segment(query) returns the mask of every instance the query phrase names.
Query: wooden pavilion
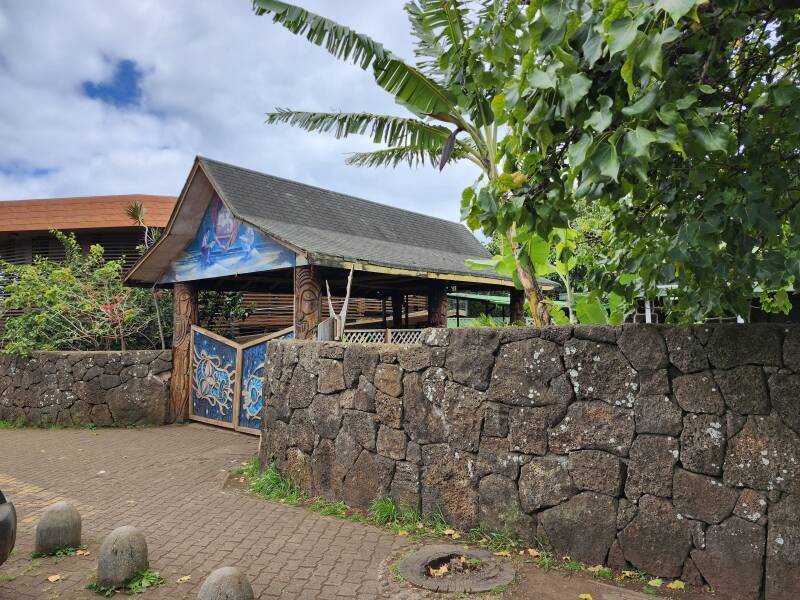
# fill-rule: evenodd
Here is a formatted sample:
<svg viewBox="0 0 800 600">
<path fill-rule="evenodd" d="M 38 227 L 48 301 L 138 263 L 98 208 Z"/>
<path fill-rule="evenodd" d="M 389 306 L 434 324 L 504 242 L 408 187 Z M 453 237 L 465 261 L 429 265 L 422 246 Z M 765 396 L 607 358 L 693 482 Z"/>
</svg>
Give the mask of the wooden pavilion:
<svg viewBox="0 0 800 600">
<path fill-rule="evenodd" d="M 447 327 L 447 291 L 511 291 L 511 317 L 522 318 L 522 299 L 511 280 L 489 271 L 473 271 L 464 264 L 468 258 L 488 258 L 488 252 L 462 225 L 203 158 L 197 156 L 162 236 L 125 276 L 127 285 L 174 286 L 174 313 L 172 401 L 173 419 L 183 418 L 191 393 L 190 370 L 190 337 L 197 320 L 197 290 L 204 289 L 291 293 L 294 298 L 294 338 L 313 339 L 323 311 L 321 299 L 328 283 L 333 295 L 344 295 L 350 269 L 354 271 L 351 294 L 354 298 L 391 299 L 393 328 L 401 328 L 403 299 L 409 295 L 428 296 L 428 326 Z"/>
</svg>

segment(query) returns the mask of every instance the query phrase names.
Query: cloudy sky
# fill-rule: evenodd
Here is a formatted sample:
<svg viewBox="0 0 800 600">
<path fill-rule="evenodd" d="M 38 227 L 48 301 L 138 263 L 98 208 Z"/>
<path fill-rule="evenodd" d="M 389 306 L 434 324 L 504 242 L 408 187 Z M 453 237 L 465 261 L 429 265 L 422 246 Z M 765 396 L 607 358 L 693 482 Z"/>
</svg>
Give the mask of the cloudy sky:
<svg viewBox="0 0 800 600">
<path fill-rule="evenodd" d="M 429 168 L 358 169 L 344 165 L 346 153 L 371 148 L 369 139 L 340 140 L 283 126 L 265 126 L 264 113 L 277 107 L 311 110 L 366 110 L 404 115 L 403 109 L 375 85 L 369 73 L 338 61 L 319 48 L 252 13 L 249 0 L 79 0 L 68 2 L 61 0 L 0 0 L 0 199 L 13 199 L 127 193 L 178 194 L 196 154 L 456 221 L 461 190 L 478 176 L 471 164 L 450 166 L 442 174 Z M 401 0 L 299 0 L 299 4 L 375 37 L 401 56 L 414 58 Z"/>
</svg>

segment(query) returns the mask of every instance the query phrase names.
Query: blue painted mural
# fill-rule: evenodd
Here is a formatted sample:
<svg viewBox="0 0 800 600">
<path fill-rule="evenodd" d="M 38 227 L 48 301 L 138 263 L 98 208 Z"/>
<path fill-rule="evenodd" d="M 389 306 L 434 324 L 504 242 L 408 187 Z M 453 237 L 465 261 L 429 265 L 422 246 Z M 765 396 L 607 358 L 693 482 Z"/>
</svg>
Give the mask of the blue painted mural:
<svg viewBox="0 0 800 600">
<path fill-rule="evenodd" d="M 204 279 L 294 267 L 296 258 L 294 252 L 275 242 L 253 227 L 237 219 L 218 196 L 214 196 L 204 216 L 195 238 L 181 253 L 161 279 L 161 283 L 169 283 Z"/>
<path fill-rule="evenodd" d="M 242 350 L 241 393 L 238 421 L 239 427 L 247 427 L 256 429 L 260 428 L 261 420 L 261 410 L 263 406 L 263 390 L 265 379 L 265 375 L 267 351 L 267 343 L 264 342 Z"/>
<path fill-rule="evenodd" d="M 198 331 L 193 331 L 192 387 L 192 415 L 214 420 L 233 425 L 237 349 Z"/>
</svg>

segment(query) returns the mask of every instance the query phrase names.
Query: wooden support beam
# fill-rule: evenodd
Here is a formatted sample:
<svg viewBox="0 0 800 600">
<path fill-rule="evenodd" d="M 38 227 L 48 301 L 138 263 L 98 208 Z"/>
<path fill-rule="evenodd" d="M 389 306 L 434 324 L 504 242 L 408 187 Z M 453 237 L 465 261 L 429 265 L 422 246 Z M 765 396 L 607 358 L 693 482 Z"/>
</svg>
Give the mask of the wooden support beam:
<svg viewBox="0 0 800 600">
<path fill-rule="evenodd" d="M 525 316 L 524 313 L 524 304 L 525 300 L 523 292 L 515 289 L 510 292 L 510 320 L 512 324 L 519 321 L 524 321 Z"/>
<path fill-rule="evenodd" d="M 447 317 L 448 311 L 446 287 L 438 282 L 431 282 L 431 286 L 428 293 L 428 323 L 430 327 L 447 328 Z"/>
<path fill-rule="evenodd" d="M 312 265 L 294 267 L 294 319 L 295 339 L 301 340 L 314 339 L 317 326 L 321 318 L 321 293 L 322 283 L 318 268 Z"/>
<path fill-rule="evenodd" d="M 168 423 L 183 422 L 188 416 L 188 410 L 191 397 L 191 358 L 190 354 L 191 326 L 198 323 L 197 288 L 191 283 L 175 283 L 174 289 L 173 338 L 172 344 L 173 352 L 172 372 L 170 387 L 170 399 L 167 418 Z"/>
<path fill-rule="evenodd" d="M 392 292 L 391 296 L 392 306 L 392 328 L 399 329 L 403 327 L 403 294 L 398 292 Z"/>
</svg>

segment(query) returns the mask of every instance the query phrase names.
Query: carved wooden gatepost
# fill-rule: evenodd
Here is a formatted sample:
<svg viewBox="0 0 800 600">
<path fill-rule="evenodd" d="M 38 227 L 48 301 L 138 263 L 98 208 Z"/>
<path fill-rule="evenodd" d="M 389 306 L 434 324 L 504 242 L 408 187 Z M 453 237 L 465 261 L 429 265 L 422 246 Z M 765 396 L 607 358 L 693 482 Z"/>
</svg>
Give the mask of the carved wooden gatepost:
<svg viewBox="0 0 800 600">
<path fill-rule="evenodd" d="M 432 282 L 431 286 L 428 293 L 428 324 L 430 327 L 447 328 L 448 310 L 448 306 L 446 289 L 445 285 L 438 282 Z"/>
<path fill-rule="evenodd" d="M 510 292 L 510 321 L 512 324 L 520 321 L 524 321 L 525 316 L 524 309 L 525 298 L 523 292 L 515 289 Z"/>
<path fill-rule="evenodd" d="M 310 265 L 294 267 L 294 326 L 295 340 L 314 339 L 317 326 L 321 318 L 321 281 L 317 266 Z"/>
<path fill-rule="evenodd" d="M 198 322 L 197 291 L 193 284 L 183 283 L 174 283 L 174 292 L 173 343 L 173 360 L 170 393 L 169 413 L 166 420 L 170 423 L 182 422 L 187 418 L 191 392 L 191 383 L 190 368 L 191 364 L 190 347 L 192 327 Z"/>
</svg>

